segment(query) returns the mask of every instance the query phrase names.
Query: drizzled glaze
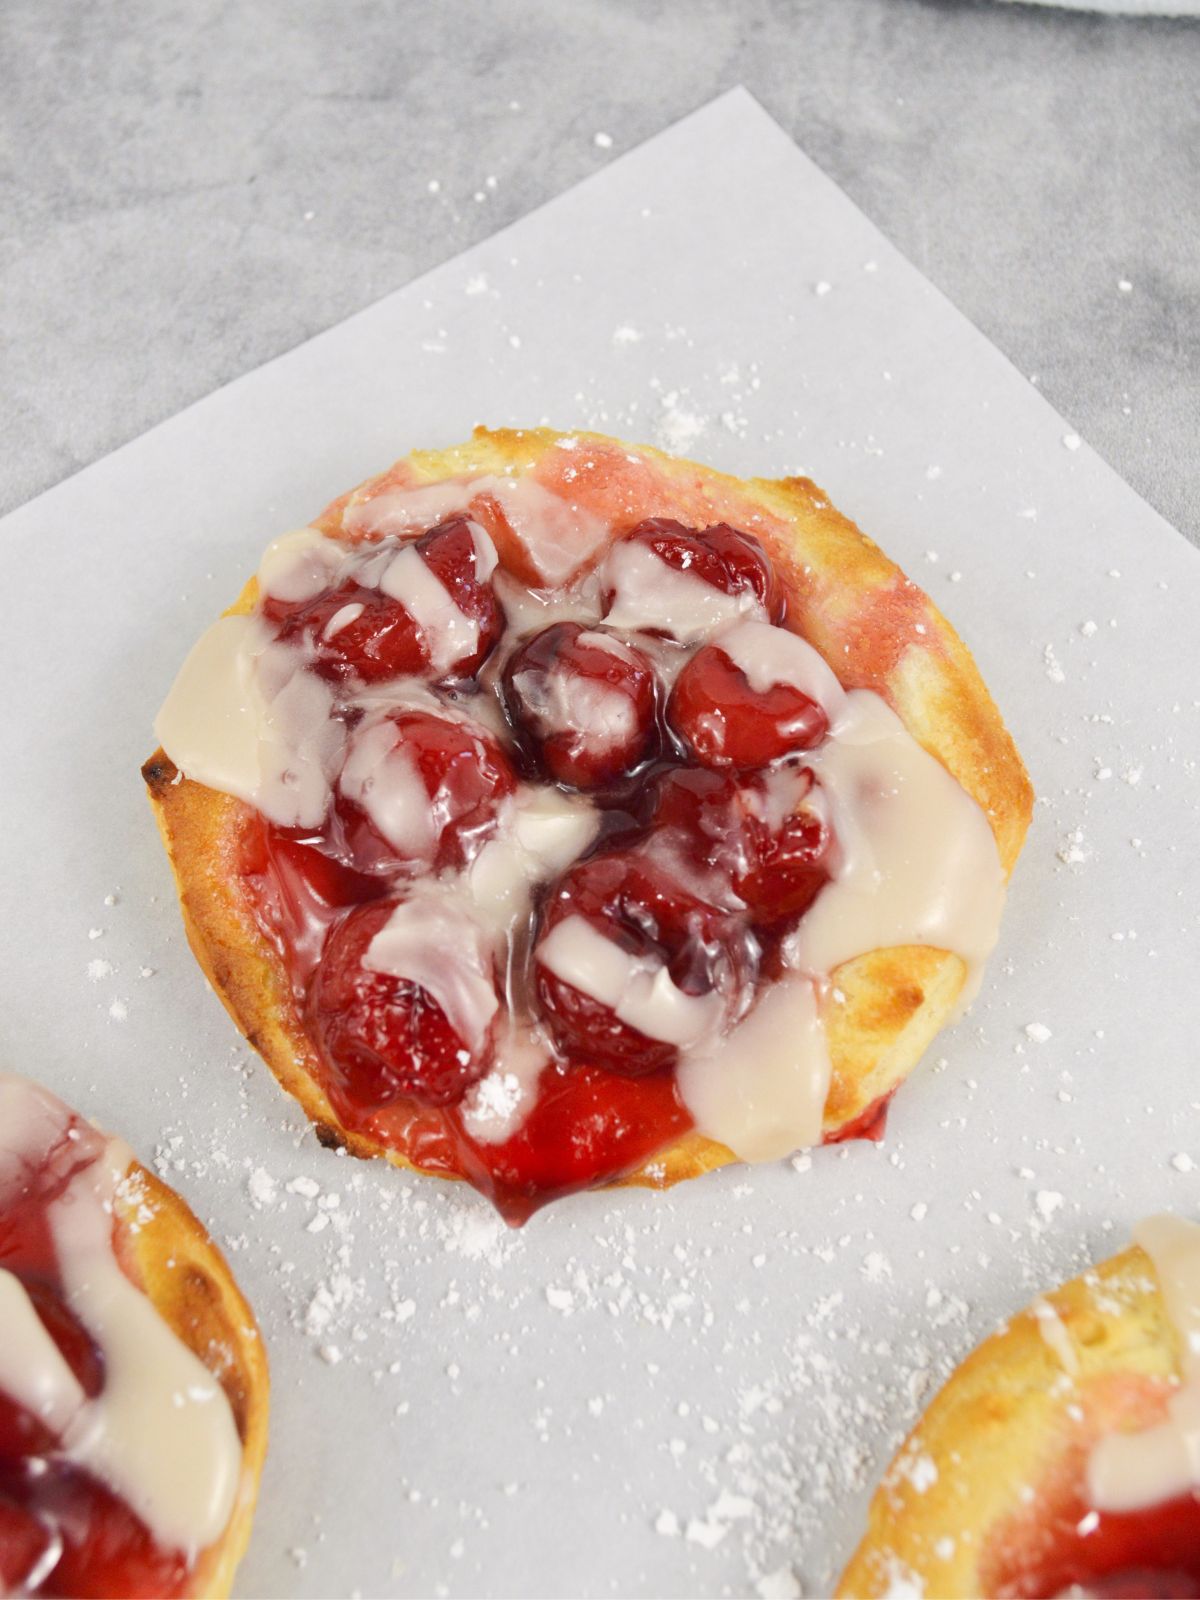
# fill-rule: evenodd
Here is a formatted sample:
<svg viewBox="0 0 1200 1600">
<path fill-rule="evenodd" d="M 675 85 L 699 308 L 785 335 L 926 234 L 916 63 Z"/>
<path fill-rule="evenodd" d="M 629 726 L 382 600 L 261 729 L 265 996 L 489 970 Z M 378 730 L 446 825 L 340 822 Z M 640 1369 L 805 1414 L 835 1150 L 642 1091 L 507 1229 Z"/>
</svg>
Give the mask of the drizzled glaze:
<svg viewBox="0 0 1200 1600">
<path fill-rule="evenodd" d="M 670 976 L 660 956 L 632 956 L 582 918 L 560 923 L 533 958 L 680 1053 L 661 1102 L 672 1114 L 636 1139 L 639 1160 L 690 1124 L 748 1160 L 765 1160 L 819 1139 L 830 1065 L 820 1013 L 834 968 L 855 956 L 892 944 L 929 944 L 961 956 L 969 993 L 996 938 L 1005 878 L 985 815 L 944 768 L 925 753 L 877 694 L 846 693 L 823 658 L 796 633 L 771 623 L 762 591 L 733 583 L 728 593 L 689 570 L 672 567 L 646 544 L 617 539 L 606 551 L 614 531 L 533 480 L 489 477 L 386 491 L 351 501 L 342 519 L 355 544 L 303 530 L 277 542 L 259 572 L 262 592 L 296 600 L 335 587 L 350 569 L 364 582 L 362 541 L 383 541 L 369 568 L 394 571 L 406 553 L 402 540 L 439 524 L 439 519 L 468 515 L 478 549 L 499 560 L 491 581 L 509 619 L 509 633 L 478 679 L 426 692 L 449 714 L 497 728 L 496 684 L 504 661 L 524 633 L 562 619 L 621 631 L 654 665 L 663 695 L 696 649 L 712 641 L 753 693 L 796 689 L 823 712 L 829 737 L 803 755 L 803 772 L 817 779 L 805 804 L 832 835 L 831 882 L 778 946 L 773 977 L 733 1009 L 686 992 Z M 422 890 L 449 898 L 491 941 L 503 1003 L 492 1039 L 496 1060 L 456 1112 L 385 1108 L 364 1118 L 334 1092 L 335 1106 L 347 1124 L 395 1142 L 420 1164 L 467 1172 L 481 1160 L 497 1192 L 498 1153 L 523 1133 L 533 1136 L 534 1111 L 563 1098 L 563 1083 L 605 1085 L 613 1075 L 585 1068 L 553 1051 L 541 1024 L 528 1011 L 529 920 L 544 883 L 574 857 L 557 855 L 549 868 L 514 837 L 519 808 L 501 809 L 490 840 L 463 873 L 442 876 Z M 337 784 L 341 737 L 307 715 L 284 721 L 255 685 L 255 668 L 227 666 L 209 671 L 219 691 L 242 694 L 216 714 L 174 690 L 156 726 L 167 755 L 190 777 L 237 795 L 284 828 L 320 829 L 292 800 L 295 771 Z M 249 875 L 302 993 L 315 951 L 344 904 L 307 893 L 280 896 L 280 845 L 264 852 L 270 865 Z M 255 725 L 261 778 L 257 794 L 245 780 L 248 762 L 229 781 L 230 762 L 195 733 L 224 723 L 244 733 Z M 618 710 L 604 694 L 551 683 L 553 717 L 569 706 L 584 718 L 596 713 L 600 737 L 611 737 Z M 428 633 L 431 664 L 439 654 L 439 639 L 453 639 L 460 623 L 420 585 L 406 592 L 411 611 Z M 371 803 L 393 826 L 420 829 L 407 767 Z M 592 829 L 573 838 L 574 853 L 604 847 L 632 800 L 604 802 Z M 713 893 L 713 877 L 674 850 L 671 869 L 702 899 Z M 764 775 L 765 809 L 787 790 L 808 794 L 784 769 Z M 616 1102 L 650 1101 L 649 1082 L 611 1088 Z M 359 730 L 341 790 L 361 782 Z M 363 697 L 340 699 L 336 720 L 354 723 Z M 225 637 L 234 654 L 261 649 L 260 636 Z M 617 1159 L 591 1172 L 588 1182 L 623 1171 Z M 388 686 L 373 685 L 372 704 L 386 703 Z"/>
<path fill-rule="evenodd" d="M 217 1541 L 229 1522 L 240 1483 L 242 1451 L 229 1400 L 210 1372 L 184 1344 L 120 1267 L 114 1241 L 115 1209 L 123 1196 L 132 1158 L 127 1148 L 78 1119 L 48 1092 L 23 1080 L 0 1073 L 0 1501 L 10 1504 L 32 1552 L 27 1570 L 11 1570 L 5 1526 L 0 1524 L 0 1579 L 18 1592 L 48 1593 L 111 1593 L 176 1593 L 200 1551 Z"/>
<path fill-rule="evenodd" d="M 1134 1239 L 1152 1260 L 1168 1313 L 1177 1335 L 1182 1373 L 1181 1386 L 1169 1401 L 1166 1420 L 1142 1432 L 1107 1436 L 1098 1443 L 1088 1462 L 1088 1492 L 1094 1506 L 1101 1510 L 1128 1512 L 1200 1490 L 1200 1225 L 1165 1213 L 1142 1221 L 1134 1230 Z"/>
</svg>

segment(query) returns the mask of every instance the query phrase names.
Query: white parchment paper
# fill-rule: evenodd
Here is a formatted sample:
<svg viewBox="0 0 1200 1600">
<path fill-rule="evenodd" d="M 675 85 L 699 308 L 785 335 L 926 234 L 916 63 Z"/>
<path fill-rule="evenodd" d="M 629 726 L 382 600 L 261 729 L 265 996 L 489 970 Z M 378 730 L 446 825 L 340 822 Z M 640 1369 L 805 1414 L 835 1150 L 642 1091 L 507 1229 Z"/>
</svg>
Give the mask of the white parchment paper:
<svg viewBox="0 0 1200 1600">
<path fill-rule="evenodd" d="M 5 520 L 4 678 L 0 1060 L 45 1080 L 160 1162 L 222 1242 L 266 1329 L 274 1373 L 272 1442 L 254 1540 L 238 1581 L 244 1595 L 694 1594 L 822 1592 L 857 1539 L 868 1489 L 941 1373 L 1005 1313 L 1123 1238 L 1135 1217 L 1166 1206 L 1195 1210 L 1200 1139 L 1197 1031 L 1200 562 L 740 91 L 725 97 L 481 247 L 184 413 Z M 156 709 L 189 642 L 237 591 L 268 539 L 411 446 L 452 442 L 475 424 L 545 421 L 667 443 L 735 472 L 807 471 L 937 598 L 969 642 L 1024 751 L 1041 798 L 999 950 L 973 1016 L 941 1040 L 897 1102 L 886 1143 L 820 1151 L 796 1165 L 724 1172 L 663 1197 L 639 1192 L 571 1199 L 510 1235 L 474 1194 L 325 1153 L 236 1034 L 190 958 L 138 773 Z"/>
</svg>

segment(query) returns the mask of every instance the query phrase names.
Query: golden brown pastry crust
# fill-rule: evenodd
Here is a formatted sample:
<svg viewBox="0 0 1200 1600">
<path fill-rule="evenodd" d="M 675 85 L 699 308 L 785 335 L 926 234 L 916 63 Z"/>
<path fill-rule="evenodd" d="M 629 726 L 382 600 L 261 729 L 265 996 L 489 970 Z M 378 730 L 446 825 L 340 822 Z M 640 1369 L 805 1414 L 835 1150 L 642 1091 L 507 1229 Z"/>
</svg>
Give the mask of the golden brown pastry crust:
<svg viewBox="0 0 1200 1600">
<path fill-rule="evenodd" d="M 789 580 L 789 622 L 825 657 L 846 687 L 873 688 L 885 697 L 913 735 L 982 806 L 991 824 L 1006 875 L 1011 873 L 1029 823 L 1033 792 L 1017 751 L 966 647 L 932 602 L 806 478 L 740 480 L 661 452 L 593 434 L 573 434 L 571 451 L 559 448 L 565 436 L 548 430 L 480 430 L 466 444 L 441 451 L 418 451 L 331 505 L 313 525 L 338 535 L 346 507 L 392 489 L 493 472 L 531 473 L 621 529 L 650 516 L 672 516 L 690 526 L 725 520 L 757 535 Z M 316 1125 L 322 1140 L 408 1168 L 413 1163 L 369 1137 L 341 1126 L 323 1090 L 282 961 L 261 934 L 238 884 L 235 859 L 246 806 L 182 777 L 160 748 L 142 769 L 173 869 L 192 950 L 235 1022 Z M 957 954 L 916 947 L 874 951 L 841 966 L 834 977 L 843 1001 L 826 1007 L 833 1071 L 825 1118 L 826 1137 L 835 1136 L 896 1088 L 952 1013 L 967 971 Z M 727 1148 L 692 1132 L 619 1181 L 663 1188 L 736 1160 Z M 231 610 L 250 611 L 258 591 L 253 579 Z M 579 470 L 590 452 L 598 470 Z M 576 469 L 572 482 L 562 477 L 566 464 Z"/>
<path fill-rule="evenodd" d="M 182 1198 L 135 1161 L 119 1192 L 115 1212 L 114 1242 L 123 1270 L 145 1292 L 167 1324 L 220 1383 L 228 1399 L 242 1446 L 242 1475 L 234 1511 L 221 1539 L 201 1552 L 190 1575 L 187 1592 L 203 1600 L 220 1600 L 229 1594 L 233 1577 L 249 1538 L 267 1442 L 269 1379 L 266 1354 L 256 1321 L 219 1250 Z"/>
<path fill-rule="evenodd" d="M 858 1600 L 904 1590 L 930 1599 L 992 1595 L 1008 1586 L 1015 1551 L 1035 1549 L 1047 1505 L 1066 1499 L 1080 1486 L 1088 1452 L 1097 1439 L 1115 1429 L 1134 1431 L 1160 1420 L 1170 1391 L 1179 1376 L 1178 1341 L 1149 1258 L 1135 1246 L 1041 1298 L 976 1349 L 952 1374 L 892 1461 L 869 1507 L 867 1532 L 846 1568 L 835 1593 Z"/>
</svg>

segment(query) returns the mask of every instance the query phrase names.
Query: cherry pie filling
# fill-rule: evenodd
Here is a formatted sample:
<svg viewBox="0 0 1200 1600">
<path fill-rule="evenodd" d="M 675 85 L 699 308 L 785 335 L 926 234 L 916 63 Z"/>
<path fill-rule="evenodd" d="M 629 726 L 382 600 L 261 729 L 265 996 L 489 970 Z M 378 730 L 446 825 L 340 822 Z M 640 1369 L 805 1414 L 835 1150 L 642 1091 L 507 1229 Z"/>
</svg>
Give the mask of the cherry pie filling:
<svg viewBox="0 0 1200 1600">
<path fill-rule="evenodd" d="M 192 1564 L 183 1552 L 163 1548 L 130 1507 L 101 1481 L 60 1451 L 57 1437 L 43 1422 L 0 1390 L 0 1593 L 63 1597 L 176 1595 L 185 1591 Z M 71 1123 L 74 1151 L 63 1138 L 38 1170 L 29 1172 L 0 1211 L 0 1267 L 16 1276 L 26 1291 L 40 1320 L 88 1397 L 99 1395 L 104 1383 L 103 1353 L 66 1304 L 48 1219 L 48 1207 L 63 1194 L 73 1177 L 94 1159 L 95 1132 L 76 1118 Z"/>
<path fill-rule="evenodd" d="M 1111 1600 L 1180 1600 L 1200 1596 L 1200 1494 L 1184 1494 L 1140 1510 L 1123 1512 L 1095 1511 L 1079 1494 L 1039 1515 L 1038 1529 L 1024 1538 L 1005 1539 L 1003 1547 L 991 1552 L 983 1567 L 988 1593 L 1025 1600 L 1079 1593 Z"/>
<path fill-rule="evenodd" d="M 720 629 L 741 618 L 783 627 L 786 585 L 756 538 L 725 525 L 698 529 L 655 518 L 617 536 L 598 568 L 558 590 L 529 588 L 528 572 L 505 560 L 515 541 L 494 504 L 482 519 L 474 505 L 413 540 L 369 539 L 354 548 L 322 593 L 292 602 L 267 593 L 259 613 L 280 640 L 301 644 L 313 669 L 334 685 L 346 742 L 329 810 L 318 828 L 283 828 L 250 810 L 241 833 L 241 870 L 260 924 L 282 954 L 332 1107 L 343 1124 L 403 1153 L 420 1168 L 468 1178 L 516 1222 L 551 1197 L 634 1171 L 694 1125 L 674 1081 L 680 1050 L 729 1029 L 779 973 L 779 945 L 828 882 L 834 838 L 809 757 L 829 732 L 825 710 L 793 683 L 756 685 L 720 644 Z M 489 954 L 469 925 L 442 927 L 423 896 L 431 883 L 469 880 L 526 807 L 547 791 L 590 821 L 582 848 L 533 882 L 526 906 Z M 622 566 L 651 560 L 695 599 L 704 624 L 691 629 L 628 625 L 620 589 Z M 531 1102 L 502 1138 L 480 1132 L 478 1103 L 505 1074 L 516 1024 L 545 1056 Z M 457 647 L 432 643 L 403 597 L 424 603 L 416 562 L 433 571 L 473 623 Z M 397 974 L 378 954 L 400 909 L 410 949 L 441 964 L 429 982 Z M 401 551 L 419 582 L 415 590 L 378 577 Z M 519 582 L 524 603 L 501 628 L 501 602 Z M 881 1115 L 873 1110 L 846 1133 L 879 1137 Z M 563 618 L 583 584 L 592 609 Z M 489 535 L 501 552 L 500 565 L 478 556 Z M 581 960 L 601 986 L 571 982 Z"/>
</svg>

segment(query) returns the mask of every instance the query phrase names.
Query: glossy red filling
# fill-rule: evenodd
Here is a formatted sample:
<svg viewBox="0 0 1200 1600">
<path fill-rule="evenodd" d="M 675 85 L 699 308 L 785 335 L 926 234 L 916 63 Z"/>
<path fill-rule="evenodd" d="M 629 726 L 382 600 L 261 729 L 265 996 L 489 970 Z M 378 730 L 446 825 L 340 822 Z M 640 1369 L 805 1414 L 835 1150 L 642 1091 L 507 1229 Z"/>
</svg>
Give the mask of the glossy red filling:
<svg viewBox="0 0 1200 1600">
<path fill-rule="evenodd" d="M 90 1474 L 58 1453 L 57 1440 L 34 1415 L 0 1392 L 0 1592 L 44 1596 L 168 1596 L 184 1592 L 191 1566 L 183 1553 L 163 1549 L 127 1505 Z M 0 1266 L 20 1279 L 47 1330 L 89 1397 L 97 1395 L 104 1383 L 102 1354 L 65 1303 L 46 1210 L 95 1154 L 91 1132 L 76 1120 L 72 1126 L 83 1131 L 78 1160 L 64 1139 L 38 1171 L 30 1173 L 0 1209 Z"/>
<path fill-rule="evenodd" d="M 1093 1512 L 1079 1498 L 1044 1520 L 1026 1541 L 1009 1541 L 986 1562 L 985 1582 L 989 1593 L 1018 1600 L 1033 1600 L 1061 1595 L 1074 1589 L 1110 1600 L 1177 1600 L 1200 1596 L 1200 1496 L 1185 1495 L 1153 1507 L 1129 1513 Z"/>
<path fill-rule="evenodd" d="M 320 1062 L 322 1083 L 342 1124 L 402 1152 L 421 1168 L 463 1176 L 518 1222 L 551 1197 L 616 1178 L 641 1166 L 692 1126 L 675 1086 L 676 1046 L 652 1039 L 536 960 L 540 945 L 566 916 L 579 915 L 630 957 L 664 967 L 683 995 L 711 1001 L 726 1025 L 748 1010 L 759 982 L 774 975 L 779 933 L 806 909 L 828 877 L 829 832 L 805 801 L 813 780 L 797 763 L 828 731 L 821 708 L 786 685 L 755 697 L 733 663 L 709 645 L 690 658 L 669 701 L 653 653 L 679 647 L 567 621 L 528 636 L 484 675 L 507 722 L 506 741 L 471 720 L 470 681 L 446 696 L 444 713 L 389 712 L 398 745 L 418 764 L 438 830 L 424 860 L 414 860 L 348 795 L 345 775 L 324 828 L 310 834 L 283 831 L 254 816 L 244 830 L 241 867 L 261 923 L 282 953 Z M 518 775 L 585 795 L 600 813 L 600 835 L 582 858 L 536 892 L 531 927 L 517 939 L 508 971 L 494 973 L 498 1017 L 481 1036 L 466 1037 L 423 987 L 367 968 L 366 949 L 418 876 L 467 865 L 485 841 L 516 781 Z M 757 540 L 726 525 L 697 531 L 658 518 L 630 532 L 668 565 L 754 602 L 776 623 L 786 610 L 780 578 Z M 554 1052 L 524 1123 L 501 1144 L 472 1135 L 463 1097 L 494 1063 L 506 1004 L 537 1017 Z M 283 629 L 314 628 L 347 589 L 282 617 Z M 425 560 L 453 535 L 454 552 L 469 537 L 460 518 L 415 541 Z M 384 653 L 366 627 L 351 637 L 369 684 Z M 497 507 L 484 516 L 473 506 L 511 567 L 513 544 Z M 597 708 L 601 733 L 589 742 L 570 725 L 571 706 Z M 343 709 L 352 760 L 364 727 L 353 707 Z M 853 1132 L 876 1138 L 881 1115 L 872 1109 Z M 352 621 L 320 647 L 334 649 Z"/>
</svg>

